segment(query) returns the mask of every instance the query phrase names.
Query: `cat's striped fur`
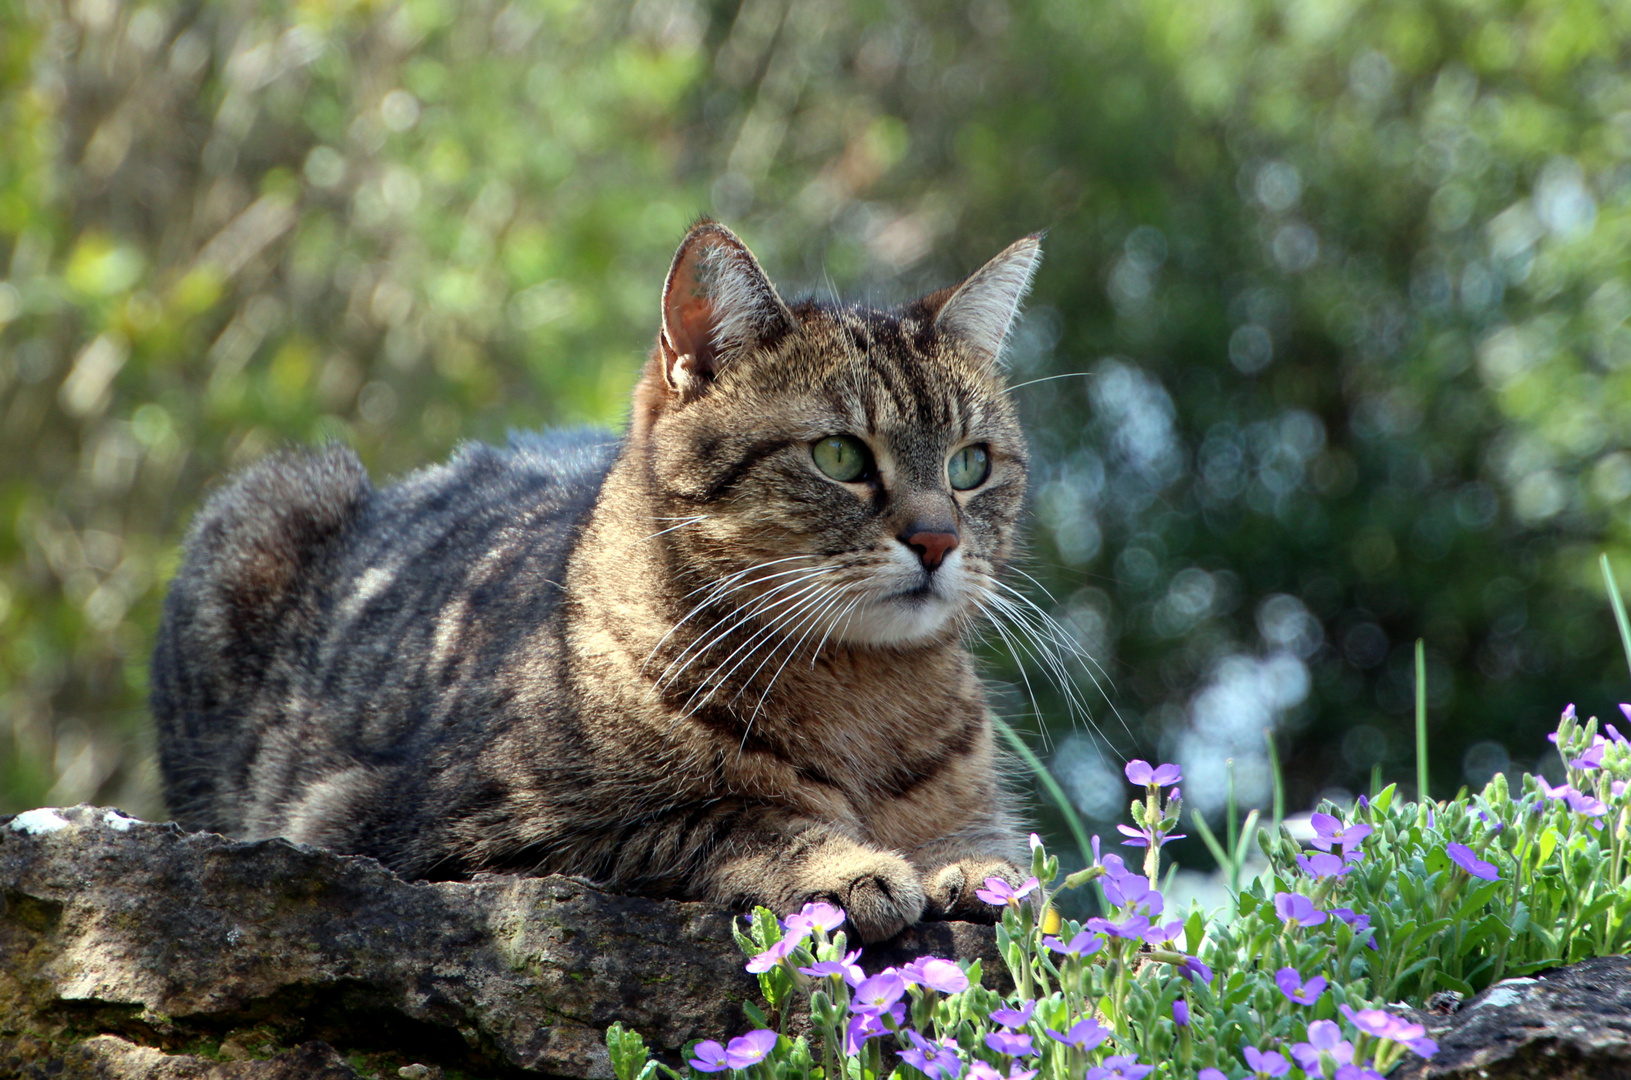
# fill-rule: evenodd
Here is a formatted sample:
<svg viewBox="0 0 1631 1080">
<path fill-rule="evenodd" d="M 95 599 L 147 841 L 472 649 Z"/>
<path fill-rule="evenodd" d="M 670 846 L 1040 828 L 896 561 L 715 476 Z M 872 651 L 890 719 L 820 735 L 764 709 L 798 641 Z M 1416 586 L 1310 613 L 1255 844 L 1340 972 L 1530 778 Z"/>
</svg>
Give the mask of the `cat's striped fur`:
<svg viewBox="0 0 1631 1080">
<path fill-rule="evenodd" d="M 893 311 L 781 300 L 747 249 L 724 227 L 703 221 L 684 238 L 664 291 L 659 342 L 638 384 L 626 437 L 577 432 L 518 439 L 505 449 L 466 445 L 448 462 L 377 489 L 347 448 L 268 457 L 214 494 L 197 517 L 168 597 L 154 664 L 153 697 L 167 797 L 183 824 L 249 837 L 281 836 L 378 858 L 408 876 L 455 877 L 483 870 L 574 873 L 615 889 L 788 911 L 819 897 L 842 904 L 864 941 L 887 937 L 922 916 L 988 917 L 973 888 L 992 873 L 1017 881 L 1026 846 L 1004 787 L 980 683 L 962 640 L 1012 552 L 1027 470 L 1024 442 L 1001 380 L 998 353 L 1038 257 L 1037 238 L 1020 240 L 963 284 Z M 840 482 L 818 468 L 811 446 L 838 433 L 859 438 L 873 457 L 868 475 Z M 969 445 L 987 451 L 990 477 L 967 491 L 949 485 L 948 458 Z"/>
</svg>

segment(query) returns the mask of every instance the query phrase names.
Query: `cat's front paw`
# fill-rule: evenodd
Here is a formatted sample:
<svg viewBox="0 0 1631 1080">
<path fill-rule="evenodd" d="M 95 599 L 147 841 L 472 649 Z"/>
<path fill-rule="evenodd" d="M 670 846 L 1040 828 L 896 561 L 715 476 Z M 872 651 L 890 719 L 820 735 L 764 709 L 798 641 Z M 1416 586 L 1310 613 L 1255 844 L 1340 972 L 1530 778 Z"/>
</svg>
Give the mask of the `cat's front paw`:
<svg viewBox="0 0 1631 1080">
<path fill-rule="evenodd" d="M 850 925 L 862 943 L 871 944 L 893 937 L 906 927 L 919 921 L 925 906 L 924 890 L 916 872 L 905 859 L 883 852 L 870 852 L 863 854 L 851 854 L 840 863 L 822 869 L 818 875 L 828 881 L 810 892 L 809 899 L 829 899 L 837 902 L 847 913 Z"/>
<path fill-rule="evenodd" d="M 994 923 L 1000 918 L 1004 908 L 987 903 L 976 895 L 976 890 L 982 888 L 987 878 L 998 878 L 1017 888 L 1028 876 L 1025 871 L 1006 860 L 970 857 L 934 870 L 925 875 L 926 902 L 923 918 L 928 919 Z"/>
</svg>

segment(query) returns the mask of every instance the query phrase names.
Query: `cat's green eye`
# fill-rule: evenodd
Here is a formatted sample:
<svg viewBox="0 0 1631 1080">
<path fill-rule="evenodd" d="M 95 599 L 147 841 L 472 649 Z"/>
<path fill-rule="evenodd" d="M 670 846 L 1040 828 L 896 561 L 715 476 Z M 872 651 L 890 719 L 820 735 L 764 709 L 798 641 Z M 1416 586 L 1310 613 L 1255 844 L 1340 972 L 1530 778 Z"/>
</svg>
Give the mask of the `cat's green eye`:
<svg viewBox="0 0 1631 1080">
<path fill-rule="evenodd" d="M 812 455 L 816 464 L 824 474 L 837 481 L 852 482 L 862 479 L 871 468 L 871 456 L 864 444 L 857 438 L 847 435 L 835 435 L 821 439 L 812 445 Z"/>
<path fill-rule="evenodd" d="M 957 490 L 968 490 L 979 486 L 988 478 L 990 471 L 990 454 L 982 443 L 963 447 L 951 456 L 947 466 L 948 478 L 953 488 Z"/>
</svg>

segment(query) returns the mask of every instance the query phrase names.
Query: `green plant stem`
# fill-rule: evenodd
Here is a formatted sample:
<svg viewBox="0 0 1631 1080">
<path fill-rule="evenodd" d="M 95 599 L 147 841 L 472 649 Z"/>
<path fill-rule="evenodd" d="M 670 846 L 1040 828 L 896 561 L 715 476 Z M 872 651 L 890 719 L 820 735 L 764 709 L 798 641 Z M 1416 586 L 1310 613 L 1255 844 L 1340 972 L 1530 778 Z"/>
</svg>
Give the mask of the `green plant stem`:
<svg viewBox="0 0 1631 1080">
<path fill-rule="evenodd" d="M 1151 889 L 1160 889 L 1160 843 L 1155 837 L 1155 825 L 1151 824 L 1148 828 L 1152 838 L 1147 848 L 1144 863 L 1144 870 Z M 1147 822 L 1156 823 L 1161 820 L 1160 791 L 1154 784 L 1147 788 L 1146 801 Z"/>
</svg>

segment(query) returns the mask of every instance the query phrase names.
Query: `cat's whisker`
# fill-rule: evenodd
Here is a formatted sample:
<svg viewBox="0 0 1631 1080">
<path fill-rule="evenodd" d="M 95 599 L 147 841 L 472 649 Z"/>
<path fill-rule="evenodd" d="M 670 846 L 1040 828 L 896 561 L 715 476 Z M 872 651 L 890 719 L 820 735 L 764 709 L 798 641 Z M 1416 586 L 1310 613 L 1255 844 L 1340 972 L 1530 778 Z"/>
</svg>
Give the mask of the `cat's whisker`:
<svg viewBox="0 0 1631 1080">
<path fill-rule="evenodd" d="M 1068 372 L 1030 380 L 1007 387 L 1006 391 L 1010 393 L 1016 390 L 1040 383 L 1052 381 L 1059 379 L 1075 377 L 1087 377 L 1096 373 L 1090 372 Z"/>
<path fill-rule="evenodd" d="M 635 542 L 636 544 L 643 543 L 681 528 L 707 520 L 710 515 L 701 515 L 683 520 L 674 525 L 649 535 Z"/>
<path fill-rule="evenodd" d="M 697 705 L 705 704 L 730 673 L 720 676 L 720 669 L 753 643 L 761 639 L 775 628 L 781 616 L 773 616 L 771 621 L 740 644 L 717 665 L 710 674 L 703 679 L 682 706 L 682 712 L 687 716 L 693 713 L 692 703 L 703 690 L 709 691 Z M 799 586 L 798 591 L 781 598 L 764 610 L 788 604 L 796 605 L 799 599 L 810 592 L 821 588 L 823 584 L 819 580 L 811 582 L 801 578 L 777 588 L 793 585 Z M 715 634 L 714 641 L 722 640 L 726 634 Z M 741 625 L 749 616 L 745 616 L 732 626 Z"/>
<path fill-rule="evenodd" d="M 1100 680 L 1100 675 L 1108 682 L 1110 677 L 1100 662 L 1081 646 L 1075 637 L 1047 612 L 1020 591 L 999 581 L 996 585 L 1025 605 L 1040 621 L 1051 640 L 1080 661 L 1089 678 L 1129 737 L 1134 736 L 1129 726 Z M 1036 581 L 1027 574 L 1028 580 Z"/>
<path fill-rule="evenodd" d="M 704 685 L 711 684 L 709 695 L 723 687 L 734 673 L 766 644 L 774 645 L 780 638 L 781 629 L 798 619 L 825 595 L 822 583 L 818 581 L 787 600 L 792 606 L 771 617 L 770 621 L 740 645 L 714 668 L 713 672 L 704 680 Z M 745 648 L 746 653 L 726 670 L 720 670 Z M 760 666 L 775 655 L 773 651 Z M 814 590 L 815 596 L 809 595 Z"/>
<path fill-rule="evenodd" d="M 827 600 L 811 612 L 807 620 L 808 626 L 789 649 L 785 658 L 767 683 L 752 714 L 755 718 L 763 708 L 773 688 L 788 664 L 798 653 L 804 642 L 819 625 L 826 614 L 846 599 L 847 594 L 840 585 L 832 589 Z M 825 633 L 811 658 L 812 667 L 821 646 L 825 644 L 827 637 Z M 757 668 L 744 684 L 744 690 L 758 672 Z M 830 634 L 832 623 L 828 622 L 828 630 Z M 850 600 L 852 605 L 858 601 Z"/>
<path fill-rule="evenodd" d="M 864 597 L 856 597 L 844 611 L 830 621 L 827 630 L 811 655 L 811 665 L 813 669 L 816 660 L 819 656 L 827 641 L 839 624 L 839 619 L 844 619 L 843 625 L 847 631 L 848 620 L 864 599 Z"/>
<path fill-rule="evenodd" d="M 1013 658 L 1026 694 L 1032 705 L 1033 716 L 1038 720 L 1044 743 L 1047 741 L 1047 727 L 1042 721 L 1042 712 L 1023 662 L 1020 658 L 1018 646 L 1005 627 L 996 619 L 990 619 L 989 624 L 1003 640 Z"/>
<path fill-rule="evenodd" d="M 1024 631 L 1025 636 L 1017 640 L 1028 656 L 1048 670 L 1052 680 L 1064 696 L 1073 718 L 1080 718 L 1092 723 L 1089 710 L 1059 654 L 1059 644 L 1048 631 L 1035 625 L 1030 614 L 1002 597 L 990 593 L 988 597 L 991 609 L 1005 616 L 1015 629 Z"/>
<path fill-rule="evenodd" d="M 718 582 L 699 587 L 686 594 L 687 598 L 704 589 L 712 587 L 715 591 L 706 596 L 670 628 L 657 643 L 641 664 L 641 672 L 667 641 L 683 624 L 715 602 L 744 588 L 791 575 L 819 571 L 824 568 L 801 567 L 744 581 L 743 577 L 754 570 L 801 558 L 815 558 L 801 555 L 774 560 L 769 563 L 759 564 L 726 576 Z M 679 654 L 684 656 L 691 646 Z M 699 640 L 707 636 L 706 630 Z"/>
<path fill-rule="evenodd" d="M 804 639 L 817 623 L 821 611 L 842 598 L 842 587 L 829 586 L 798 605 L 783 617 L 778 617 L 775 624 L 777 640 L 772 643 L 772 649 L 752 672 L 743 678 L 736 693 L 727 704 L 732 704 L 743 695 L 763 668 L 777 657 L 775 645 L 785 645 L 793 635 L 808 625 L 799 639 L 788 647 L 788 659 L 794 654 Z M 790 627 L 784 633 L 782 627 Z"/>
<path fill-rule="evenodd" d="M 780 636 L 783 642 L 802 625 L 809 624 L 797 641 L 790 646 L 785 658 L 767 683 L 756 706 L 749 715 L 738 750 L 739 755 L 745 748 L 747 739 L 773 687 L 788 663 L 796 655 L 803 642 L 819 623 L 822 614 L 844 598 L 846 594 L 841 583 L 803 606 L 808 612 L 788 634 Z M 758 673 L 776 655 L 774 649 L 756 669 L 743 680 L 743 685 L 732 699 L 732 703 L 744 693 Z"/>
<path fill-rule="evenodd" d="M 653 684 L 653 690 L 660 692 L 678 681 L 689 667 L 717 645 L 727 640 L 731 634 L 761 614 L 794 600 L 801 593 L 795 593 L 790 596 L 778 596 L 784 590 L 810 585 L 809 578 L 818 574 L 814 569 L 811 573 L 779 585 L 752 601 L 720 624 L 706 631 L 679 653 Z"/>
<path fill-rule="evenodd" d="M 1031 614 L 999 596 L 988 594 L 989 609 L 1003 616 L 1022 635 L 1011 639 L 1004 637 L 1023 675 L 1023 664 L 1017 652 L 1022 651 L 1049 671 L 1050 677 L 1064 697 L 1073 719 L 1082 719 L 1097 730 L 1088 707 L 1063 661 L 1061 644 L 1056 634 L 1046 627 L 1037 627 Z M 993 622 L 994 627 L 1002 631 L 1000 624 Z"/>
</svg>

